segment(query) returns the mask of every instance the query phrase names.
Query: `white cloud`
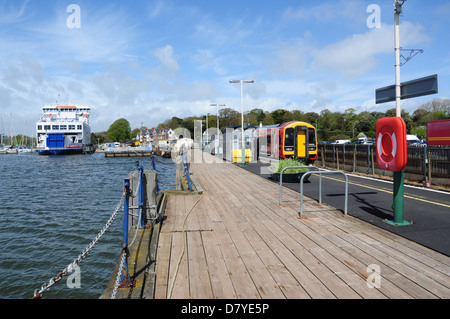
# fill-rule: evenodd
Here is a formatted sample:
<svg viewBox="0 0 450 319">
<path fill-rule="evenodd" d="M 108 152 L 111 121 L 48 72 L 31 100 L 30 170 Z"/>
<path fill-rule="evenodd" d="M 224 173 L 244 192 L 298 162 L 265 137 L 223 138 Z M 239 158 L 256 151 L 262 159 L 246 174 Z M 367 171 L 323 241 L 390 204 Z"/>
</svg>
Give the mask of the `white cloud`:
<svg viewBox="0 0 450 319">
<path fill-rule="evenodd" d="M 223 56 L 215 56 L 213 50 L 209 49 L 197 49 L 197 53 L 193 57 L 193 62 L 200 71 L 209 72 L 213 72 L 218 75 L 222 76 L 227 74 L 228 70 L 225 66 L 224 60 L 225 60 Z"/>
<path fill-rule="evenodd" d="M 338 20 L 352 21 L 353 25 L 357 21 L 362 22 L 365 17 L 360 13 L 365 13 L 365 7 L 367 4 L 357 0 L 339 0 L 341 1 L 324 2 L 311 7 L 307 7 L 302 2 L 300 7 L 296 9 L 289 7 L 283 12 L 283 19 L 288 20 L 312 22 L 313 21 L 323 23 Z"/>
<path fill-rule="evenodd" d="M 171 45 L 167 45 L 164 47 L 156 49 L 153 53 L 155 57 L 157 57 L 164 67 L 168 70 L 173 72 L 177 72 L 179 68 L 179 66 L 176 60 L 173 55 L 173 48 Z"/>
<path fill-rule="evenodd" d="M 313 67 L 317 70 L 333 70 L 347 78 L 354 78 L 365 74 L 375 68 L 379 61 L 376 57 L 380 54 L 390 54 L 394 52 L 394 27 L 391 25 L 382 24 L 382 27 L 378 29 L 373 29 L 363 34 L 356 34 L 341 41 L 330 45 L 314 52 L 314 56 Z M 421 25 L 407 22 L 400 25 L 400 38 L 402 46 L 416 45 L 429 41 L 429 37 L 425 34 Z"/>
<path fill-rule="evenodd" d="M 81 14 L 81 28 L 68 28 L 66 23 L 70 13 L 66 13 L 66 7 L 59 5 L 53 8 L 54 15 L 54 19 L 48 19 L 37 22 L 30 21 L 24 29 L 28 37 L 19 40 L 29 46 L 28 51 L 48 65 L 52 64 L 54 60 L 63 56 L 67 58 L 72 58 L 79 62 L 92 62 L 99 63 L 111 61 L 123 60 L 130 49 L 131 44 L 137 36 L 137 32 L 135 27 L 136 23 L 126 14 L 121 13 L 118 6 L 102 6 L 96 7 L 85 4 L 80 6 Z"/>
<path fill-rule="evenodd" d="M 19 22 L 24 21 L 26 15 L 25 14 L 26 9 L 28 4 L 30 0 L 26 0 L 21 3 L 19 7 L 15 6 L 17 7 L 9 6 L 8 8 L 2 7 L 0 9 L 0 24 L 5 24 L 5 25 Z M 19 2 L 14 1 L 14 4 L 17 4 Z"/>
</svg>

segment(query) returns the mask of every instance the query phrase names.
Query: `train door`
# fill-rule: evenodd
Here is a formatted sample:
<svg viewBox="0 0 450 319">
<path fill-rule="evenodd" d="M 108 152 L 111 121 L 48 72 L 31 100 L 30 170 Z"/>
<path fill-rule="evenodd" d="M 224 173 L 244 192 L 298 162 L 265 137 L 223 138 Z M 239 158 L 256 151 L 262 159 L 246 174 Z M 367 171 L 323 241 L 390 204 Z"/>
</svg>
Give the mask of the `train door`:
<svg viewBox="0 0 450 319">
<path fill-rule="evenodd" d="M 270 153 L 271 151 L 270 157 L 273 159 L 279 159 L 279 145 L 280 147 L 279 138 L 279 129 L 273 129 L 269 132 L 271 133 L 270 140 Z"/>
<path fill-rule="evenodd" d="M 295 135 L 296 137 L 294 141 L 294 155 L 295 159 L 306 159 L 308 156 L 308 149 L 307 144 L 309 136 L 308 135 L 308 128 L 305 126 L 298 126 L 296 127 L 295 128 Z"/>
</svg>

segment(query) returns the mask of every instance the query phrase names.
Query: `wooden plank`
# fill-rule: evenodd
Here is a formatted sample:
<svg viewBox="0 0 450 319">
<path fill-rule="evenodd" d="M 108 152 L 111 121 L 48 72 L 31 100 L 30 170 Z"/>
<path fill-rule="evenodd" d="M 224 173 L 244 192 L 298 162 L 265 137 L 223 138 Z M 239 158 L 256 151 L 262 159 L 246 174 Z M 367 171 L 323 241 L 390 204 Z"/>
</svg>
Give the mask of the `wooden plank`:
<svg viewBox="0 0 450 319">
<path fill-rule="evenodd" d="M 354 246 L 349 242 L 345 240 L 339 235 L 333 235 L 326 238 L 332 242 L 341 249 L 333 251 L 333 252 L 340 255 L 343 262 L 360 274 L 363 278 L 367 279 L 369 274 L 367 271 L 367 266 L 377 263 L 376 259 L 365 251 L 361 250 Z M 381 286 L 378 290 L 389 298 L 396 299 L 408 299 L 413 297 L 386 278 L 381 277 Z"/>
<path fill-rule="evenodd" d="M 203 242 L 199 231 L 190 231 L 186 233 L 187 235 L 187 250 L 189 274 L 189 284 L 190 298 L 197 299 L 213 299 L 213 294 L 209 274 L 208 267 L 203 247 Z"/>
<path fill-rule="evenodd" d="M 398 251 L 390 249 L 376 240 L 376 247 L 379 253 L 379 256 L 385 260 L 390 259 L 394 266 L 396 271 L 405 277 L 408 278 L 439 298 L 448 298 L 450 295 L 450 290 L 448 287 L 449 283 L 448 282 L 449 276 L 439 272 L 431 271 L 424 265 L 418 262 L 409 256 L 406 256 Z M 366 233 L 353 234 L 353 236 L 359 239 L 362 244 L 368 245 L 375 247 L 373 243 L 370 245 L 373 239 L 371 239 Z"/>
<path fill-rule="evenodd" d="M 169 194 L 168 196 L 167 194 L 167 201 L 165 211 L 164 209 L 163 224 L 164 225 L 161 229 L 162 233 L 175 231 L 174 230 L 176 217 L 176 196 L 174 195 Z"/>
<path fill-rule="evenodd" d="M 186 218 L 187 214 L 185 200 L 185 196 L 181 195 L 182 196 L 177 196 L 175 197 L 176 207 L 176 217 L 175 224 L 173 230 L 174 231 L 182 231 L 185 226 Z"/>
<path fill-rule="evenodd" d="M 206 260 L 210 276 L 210 280 L 213 294 L 213 298 L 222 299 L 235 299 L 237 296 L 226 265 L 224 261 L 224 257 L 222 256 L 220 246 L 221 246 L 216 237 L 215 232 L 211 231 L 204 231 L 206 232 L 201 232 L 205 253 Z"/>
<path fill-rule="evenodd" d="M 364 263 L 368 265 L 374 264 L 379 266 L 382 278 L 385 278 L 414 298 L 424 299 L 425 298 L 432 298 L 433 296 L 431 293 L 421 287 L 413 281 L 400 274 L 397 269 L 402 265 L 391 258 L 393 257 L 384 255 L 372 246 L 363 243 L 351 234 L 346 235 L 340 235 L 338 236 L 346 240 L 354 246 L 367 253 L 367 255 L 372 258 Z"/>
<path fill-rule="evenodd" d="M 222 208 L 220 213 L 223 213 L 225 222 L 229 233 L 232 233 L 232 239 L 236 247 L 239 252 L 244 263 L 262 298 L 269 298 L 273 299 L 278 298 L 285 298 L 276 282 L 261 260 L 260 258 L 242 231 L 237 224 L 238 219 L 233 216 L 234 209 L 239 209 L 239 207 L 232 207 L 234 208 L 227 207 L 226 202 L 220 197 L 217 202 Z M 259 238 L 252 238 L 256 242 Z"/>
<path fill-rule="evenodd" d="M 227 265 L 228 273 L 232 281 L 235 292 L 238 299 L 259 299 L 260 297 L 258 290 L 257 290 L 241 257 L 227 231 L 219 229 L 215 233 L 220 246 L 219 247 L 225 263 Z"/>
<path fill-rule="evenodd" d="M 196 195 L 187 195 L 182 197 L 184 197 L 185 210 L 184 215 L 185 216 L 186 216 L 185 226 L 185 230 L 188 231 L 197 231 L 201 230 L 200 224 L 199 222 L 198 211 L 199 211 L 196 206 L 196 201 L 202 196 Z"/>
<path fill-rule="evenodd" d="M 166 232 L 160 234 L 158 245 L 157 255 L 156 274 L 155 295 L 155 299 L 167 299 L 168 287 L 169 274 L 170 262 L 170 258 L 172 239 L 172 233 Z"/>
<path fill-rule="evenodd" d="M 169 280 L 168 293 L 168 299 L 189 299 L 189 286 L 188 281 L 189 277 L 188 270 L 188 266 L 186 250 L 186 233 L 182 232 L 172 232 L 172 246 L 170 258 Z"/>
</svg>

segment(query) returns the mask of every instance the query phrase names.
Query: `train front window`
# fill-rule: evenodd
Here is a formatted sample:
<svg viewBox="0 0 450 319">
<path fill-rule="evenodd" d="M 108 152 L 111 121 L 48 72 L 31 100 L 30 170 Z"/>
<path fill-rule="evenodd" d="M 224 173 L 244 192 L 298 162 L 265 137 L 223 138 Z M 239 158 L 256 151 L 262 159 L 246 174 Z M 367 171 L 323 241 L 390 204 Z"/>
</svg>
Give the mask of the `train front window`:
<svg viewBox="0 0 450 319">
<path fill-rule="evenodd" d="M 294 128 L 288 128 L 285 130 L 285 134 L 284 147 L 286 151 L 293 151 L 294 147 L 295 136 L 294 132 Z"/>
<path fill-rule="evenodd" d="M 316 145 L 315 130 L 313 129 L 309 129 L 308 134 L 308 149 L 310 150 L 314 150 L 316 149 Z"/>
</svg>

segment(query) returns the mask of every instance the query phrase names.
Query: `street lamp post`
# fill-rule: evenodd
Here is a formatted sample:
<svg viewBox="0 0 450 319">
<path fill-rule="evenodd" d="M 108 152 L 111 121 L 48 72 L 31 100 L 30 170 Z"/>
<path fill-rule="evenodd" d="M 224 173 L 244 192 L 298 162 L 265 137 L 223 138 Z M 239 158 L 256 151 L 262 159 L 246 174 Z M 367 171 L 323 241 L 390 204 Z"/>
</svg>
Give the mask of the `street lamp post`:
<svg viewBox="0 0 450 319">
<path fill-rule="evenodd" d="M 229 83 L 240 83 L 241 85 L 241 133 L 242 153 L 242 166 L 245 166 L 245 153 L 244 134 L 244 120 L 243 101 L 243 83 L 254 83 L 254 81 L 252 80 L 230 80 Z"/>
</svg>

